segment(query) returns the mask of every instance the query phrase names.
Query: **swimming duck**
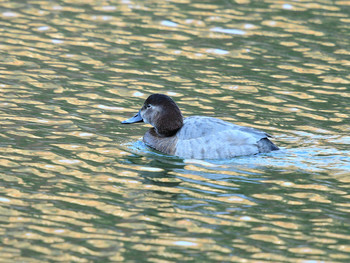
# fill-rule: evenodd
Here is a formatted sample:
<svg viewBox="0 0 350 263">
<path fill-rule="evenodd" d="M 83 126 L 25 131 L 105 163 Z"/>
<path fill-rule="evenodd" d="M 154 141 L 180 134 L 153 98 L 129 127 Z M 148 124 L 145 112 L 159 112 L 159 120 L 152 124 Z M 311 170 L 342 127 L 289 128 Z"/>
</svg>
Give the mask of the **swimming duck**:
<svg viewBox="0 0 350 263">
<path fill-rule="evenodd" d="M 139 111 L 136 115 L 122 122 L 123 124 L 127 124 L 139 122 L 144 122 L 153 126 L 144 135 L 143 140 L 146 145 L 163 153 L 177 156 L 182 158 L 201 159 L 227 159 L 233 157 L 247 155 L 253 155 L 259 153 L 265 153 L 280 149 L 267 138 L 271 135 L 253 128 L 236 125 L 216 118 L 203 116 L 193 116 L 184 118 L 178 106 L 169 96 L 162 94 L 153 94 L 148 97 Z"/>
</svg>

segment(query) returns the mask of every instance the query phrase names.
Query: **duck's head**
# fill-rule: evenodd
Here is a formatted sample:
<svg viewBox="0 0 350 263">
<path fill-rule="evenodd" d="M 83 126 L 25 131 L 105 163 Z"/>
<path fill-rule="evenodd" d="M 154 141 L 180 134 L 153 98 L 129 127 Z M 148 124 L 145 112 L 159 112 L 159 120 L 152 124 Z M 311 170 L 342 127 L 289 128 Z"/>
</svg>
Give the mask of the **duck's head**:
<svg viewBox="0 0 350 263">
<path fill-rule="evenodd" d="M 156 133 L 160 136 L 164 137 L 173 136 L 183 125 L 183 117 L 179 108 L 173 100 L 169 96 L 162 94 L 152 94 L 147 98 L 142 107 L 136 115 L 129 119 L 121 122 L 124 124 L 127 124 L 139 122 L 144 122 L 152 125 L 155 129 Z"/>
</svg>

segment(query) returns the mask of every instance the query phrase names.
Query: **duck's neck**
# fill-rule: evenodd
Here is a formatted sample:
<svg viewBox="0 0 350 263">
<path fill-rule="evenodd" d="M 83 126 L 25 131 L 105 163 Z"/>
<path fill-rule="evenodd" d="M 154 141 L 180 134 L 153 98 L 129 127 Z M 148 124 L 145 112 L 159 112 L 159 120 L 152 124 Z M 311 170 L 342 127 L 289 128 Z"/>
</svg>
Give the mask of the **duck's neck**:
<svg viewBox="0 0 350 263">
<path fill-rule="evenodd" d="M 181 113 L 181 111 L 179 115 L 169 116 L 167 116 L 162 119 L 158 120 L 154 128 L 158 136 L 163 137 L 169 137 L 174 136 L 183 125 L 183 118 Z"/>
<path fill-rule="evenodd" d="M 154 127 L 155 131 L 159 137 L 170 137 L 175 135 L 181 127 L 180 127 L 176 129 L 169 130 L 169 129 L 164 130 L 163 128 L 163 130 L 156 127 Z"/>
</svg>

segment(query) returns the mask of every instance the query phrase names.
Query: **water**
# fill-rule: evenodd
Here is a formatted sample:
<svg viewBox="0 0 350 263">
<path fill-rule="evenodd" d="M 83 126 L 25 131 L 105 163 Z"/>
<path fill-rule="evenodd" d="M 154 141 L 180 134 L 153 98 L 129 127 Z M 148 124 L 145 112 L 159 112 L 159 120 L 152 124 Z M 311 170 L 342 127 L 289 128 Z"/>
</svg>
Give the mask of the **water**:
<svg viewBox="0 0 350 263">
<path fill-rule="evenodd" d="M 0 183 L 0 262 L 299 262 L 350 262 L 349 202 L 350 176 L 349 124 L 350 6 L 348 1 L 218 1 L 212 2 L 168 1 L 0 1 Z M 140 139 L 148 128 L 146 124 L 120 125 L 121 121 L 136 113 L 148 95 L 157 92 L 168 94 L 177 102 L 185 116 L 196 115 L 214 116 L 232 122 L 261 129 L 275 136 L 273 140 L 282 149 L 278 152 L 224 160 L 185 160 L 161 154 L 146 147 Z"/>
</svg>

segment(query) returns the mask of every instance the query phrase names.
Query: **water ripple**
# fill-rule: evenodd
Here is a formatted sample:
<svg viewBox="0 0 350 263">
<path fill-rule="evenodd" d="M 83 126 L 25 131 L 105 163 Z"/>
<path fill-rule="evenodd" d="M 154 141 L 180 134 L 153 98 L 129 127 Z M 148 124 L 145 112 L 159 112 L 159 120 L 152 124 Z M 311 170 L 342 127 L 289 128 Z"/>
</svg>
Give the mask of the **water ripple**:
<svg viewBox="0 0 350 263">
<path fill-rule="evenodd" d="M 246 1 L 206 3 L 182 1 L 120 1 L 75 3 L 66 1 L 39 1 L 32 2 L 2 2 L 0 16 L 1 33 L 0 90 L 0 213 L 0 262 L 57 262 L 161 261 L 236 262 L 250 261 L 296 262 L 300 261 L 349 262 L 349 171 L 350 167 L 349 134 L 349 60 L 348 41 L 350 20 L 347 1 L 278 3 L 271 1 L 252 2 Z M 140 139 L 149 127 L 144 124 L 125 126 L 119 123 L 138 111 L 144 100 L 150 93 L 164 93 L 174 98 L 185 116 L 196 115 L 214 116 L 224 120 L 261 129 L 273 135 L 281 151 L 227 160 L 185 160 L 149 149 Z"/>
</svg>

